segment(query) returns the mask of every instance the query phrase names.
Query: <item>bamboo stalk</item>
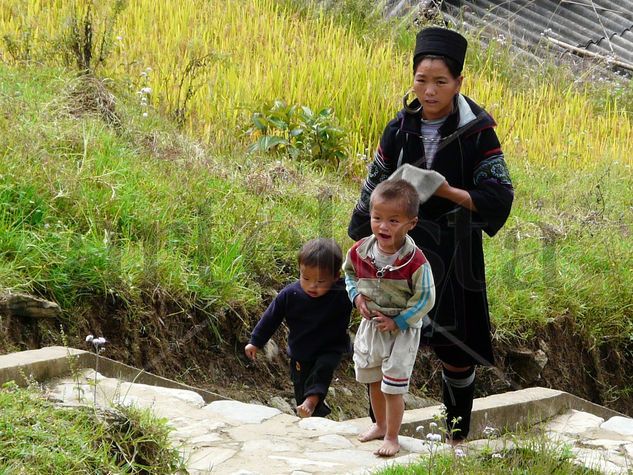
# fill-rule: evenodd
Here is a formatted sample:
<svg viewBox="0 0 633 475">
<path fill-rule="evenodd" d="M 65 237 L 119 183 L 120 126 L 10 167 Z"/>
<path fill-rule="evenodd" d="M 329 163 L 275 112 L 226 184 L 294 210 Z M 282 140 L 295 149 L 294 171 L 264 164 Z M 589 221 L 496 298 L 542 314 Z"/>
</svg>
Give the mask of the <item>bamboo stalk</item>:
<svg viewBox="0 0 633 475">
<path fill-rule="evenodd" d="M 581 48 L 572 45 L 562 41 L 549 37 L 547 37 L 549 41 L 559 46 L 572 51 L 582 56 L 587 56 L 602 60 L 610 64 L 613 64 L 622 68 L 633 71 L 633 64 L 623 61 L 616 59 L 609 58 L 606 56 Z"/>
</svg>

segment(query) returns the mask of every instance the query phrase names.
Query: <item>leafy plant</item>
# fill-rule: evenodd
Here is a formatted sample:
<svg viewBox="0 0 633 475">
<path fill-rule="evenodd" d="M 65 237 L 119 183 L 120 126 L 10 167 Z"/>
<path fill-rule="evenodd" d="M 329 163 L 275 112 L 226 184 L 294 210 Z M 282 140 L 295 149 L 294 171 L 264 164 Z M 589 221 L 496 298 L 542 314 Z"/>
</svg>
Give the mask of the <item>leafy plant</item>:
<svg viewBox="0 0 633 475">
<path fill-rule="evenodd" d="M 338 167 L 347 156 L 348 148 L 346 133 L 338 124 L 332 108 L 323 108 L 314 113 L 309 107 L 296 105 L 288 105 L 284 100 L 276 100 L 271 104 L 267 104 L 260 110 L 253 113 L 251 117 L 252 127 L 245 132 L 250 136 L 259 137 L 249 148 L 249 152 L 284 153 L 294 159 L 305 160 L 331 166 Z"/>
</svg>

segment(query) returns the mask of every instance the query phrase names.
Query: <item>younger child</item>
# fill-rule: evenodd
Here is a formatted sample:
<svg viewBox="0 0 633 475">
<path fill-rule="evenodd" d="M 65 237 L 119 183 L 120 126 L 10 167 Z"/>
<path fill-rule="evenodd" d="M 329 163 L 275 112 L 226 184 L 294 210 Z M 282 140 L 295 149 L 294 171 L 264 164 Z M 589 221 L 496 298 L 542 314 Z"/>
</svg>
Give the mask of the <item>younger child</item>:
<svg viewBox="0 0 633 475">
<path fill-rule="evenodd" d="M 253 330 L 250 341 L 245 348 L 246 357 L 254 360 L 259 349 L 263 347 L 284 320 L 288 327 L 288 347 L 291 374 L 297 405 L 297 414 L 301 417 L 326 416 L 332 411 L 324 402 L 335 370 L 344 354 L 350 351 L 350 344 L 347 332 L 352 306 L 348 298 L 340 272 L 342 261 L 342 251 L 333 239 L 318 238 L 307 242 L 302 248 L 298 256 L 300 279 L 282 289 L 267 309 Z"/>
<path fill-rule="evenodd" d="M 398 436 L 404 412 L 404 396 L 407 392 L 420 340 L 422 320 L 434 305 L 435 289 L 430 266 L 422 252 L 407 234 L 418 222 L 419 197 L 415 188 L 406 180 L 388 180 L 379 184 L 372 193 L 370 200 L 370 219 L 372 235 L 355 243 L 349 251 L 344 266 L 347 290 L 350 298 L 363 317 L 354 342 L 354 361 L 357 382 L 369 384 L 370 401 L 376 421 L 369 430 L 359 437 L 362 442 L 383 438 L 383 444 L 375 453 L 381 456 L 394 456 L 400 449 Z"/>
</svg>

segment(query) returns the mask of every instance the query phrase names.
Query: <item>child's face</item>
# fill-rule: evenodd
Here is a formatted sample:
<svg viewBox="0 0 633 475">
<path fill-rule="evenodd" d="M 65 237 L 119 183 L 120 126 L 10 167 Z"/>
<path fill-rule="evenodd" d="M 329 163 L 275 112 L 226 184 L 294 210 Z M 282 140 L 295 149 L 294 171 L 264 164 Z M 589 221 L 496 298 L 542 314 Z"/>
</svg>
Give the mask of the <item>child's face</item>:
<svg viewBox="0 0 633 475">
<path fill-rule="evenodd" d="M 418 218 L 407 216 L 404 211 L 404 208 L 401 202 L 397 200 L 386 200 L 378 198 L 372 201 L 370 215 L 371 229 L 377 240 L 378 246 L 381 251 L 387 254 L 392 254 L 398 251 L 404 243 L 407 232 L 415 227 Z"/>
<path fill-rule="evenodd" d="M 422 112 L 424 119 L 439 119 L 450 114 L 452 107 L 453 98 L 460 90 L 463 77 L 461 76 L 454 78 L 443 60 L 427 58 L 421 61 L 417 67 L 414 76 L 413 88 L 415 93 L 423 108 Z"/>
<path fill-rule="evenodd" d="M 316 298 L 325 295 L 330 289 L 334 283 L 338 280 L 340 275 L 333 275 L 329 270 L 318 268 L 320 267 L 306 266 L 302 264 L 300 266 L 300 284 L 302 289 L 311 297 Z"/>
</svg>

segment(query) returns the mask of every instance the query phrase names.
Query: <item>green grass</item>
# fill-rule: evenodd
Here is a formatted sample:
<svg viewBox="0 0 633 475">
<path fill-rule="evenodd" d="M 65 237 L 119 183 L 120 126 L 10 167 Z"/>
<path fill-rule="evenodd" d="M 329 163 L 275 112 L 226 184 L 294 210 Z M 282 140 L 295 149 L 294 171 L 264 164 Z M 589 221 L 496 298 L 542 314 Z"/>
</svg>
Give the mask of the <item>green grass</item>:
<svg viewBox="0 0 633 475">
<path fill-rule="evenodd" d="M 162 124 L 159 116 L 143 120 L 138 109 L 128 105 L 134 101 L 123 93 L 118 108 L 124 124 L 121 132 L 107 126 L 92 113 L 78 117 L 68 114 L 73 105 L 68 93 L 73 87 L 73 74 L 62 70 L 33 68 L 13 69 L 0 66 L 0 100 L 12 116 L 0 141 L 5 152 L 0 187 L 0 288 L 40 293 L 58 302 L 70 317 L 78 307 L 114 298 L 131 307 L 143 305 L 143 296 L 159 287 L 183 306 L 219 307 L 234 304 L 250 308 L 259 306 L 260 280 L 268 285 L 278 284 L 294 272 L 294 267 L 279 271 L 290 263 L 302 242 L 328 226 L 320 216 L 319 193 L 325 188 L 332 189 L 335 217 L 340 221 L 348 210 L 339 203 L 352 201 L 352 195 L 336 183 L 326 186 L 328 178 L 308 164 L 287 163 L 243 154 L 211 157 L 202 146 Z M 345 231 L 335 226 L 339 241 Z"/>
<path fill-rule="evenodd" d="M 11 383 L 6 383 L 0 391 L 0 473 L 44 475 L 53 473 L 78 474 L 135 473 L 160 474 L 176 473 L 183 465 L 177 450 L 172 448 L 167 439 L 168 429 L 164 420 L 156 419 L 149 412 L 131 408 L 120 407 L 121 418 L 109 421 L 96 415 L 91 408 L 60 408 L 45 400 L 39 390 L 19 388 Z"/>
<path fill-rule="evenodd" d="M 531 327 L 563 315 L 570 315 L 591 334 L 599 339 L 627 338 L 631 333 L 633 309 L 630 303 L 633 283 L 633 241 L 631 237 L 633 218 L 631 213 L 633 178 L 629 166 L 614 164 L 608 169 L 601 168 L 570 174 L 542 168 L 516 168 L 512 169 L 516 190 L 516 201 L 511 217 L 503 230 L 493 239 L 487 239 L 485 243 L 492 319 L 501 333 L 528 335 Z"/>
<path fill-rule="evenodd" d="M 420 462 L 409 465 L 396 465 L 375 473 L 381 475 L 439 475 L 456 473 L 474 475 L 527 475 L 599 475 L 600 471 L 577 465 L 572 462 L 573 457 L 568 448 L 563 445 L 553 443 L 544 438 L 526 434 L 505 439 L 502 444 L 490 444 L 477 451 L 468 448 L 462 449 L 470 453 L 463 456 L 457 455 L 455 451 L 439 452 L 436 447 L 428 454 L 422 456 Z"/>
<path fill-rule="evenodd" d="M 134 316 L 148 309 L 148 296 L 158 288 L 182 309 L 196 308 L 213 315 L 219 308 L 239 308 L 242 319 L 261 308 L 261 294 L 296 276 L 295 253 L 304 241 L 320 233 L 332 234 L 344 248 L 352 244 L 346 236 L 346 225 L 361 183 L 333 178 L 332 172 L 306 163 L 237 151 L 211 155 L 206 147 L 185 136 L 156 114 L 144 119 L 135 98 L 116 83 L 112 85 L 122 123 L 120 128 L 109 127 L 96 114 L 71 115 L 76 80 L 71 72 L 56 68 L 0 66 L 0 101 L 6 113 L 0 121 L 4 167 L 0 179 L 0 288 L 39 293 L 61 304 L 67 324 L 72 324 L 77 310 L 111 300 L 119 301 Z M 573 171 L 529 164 L 509 164 L 516 188 L 515 206 L 506 227 L 493 239 L 485 240 L 492 317 L 499 336 L 518 335 L 528 338 L 534 327 L 562 315 L 570 315 L 599 340 L 629 338 L 633 322 L 629 288 L 633 288 L 632 264 L 631 215 L 633 180 L 628 163 L 616 163 Z M 331 202 L 320 198 L 324 190 L 330 190 Z"/>
</svg>

